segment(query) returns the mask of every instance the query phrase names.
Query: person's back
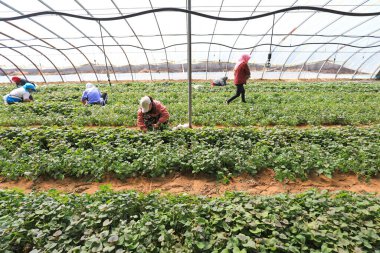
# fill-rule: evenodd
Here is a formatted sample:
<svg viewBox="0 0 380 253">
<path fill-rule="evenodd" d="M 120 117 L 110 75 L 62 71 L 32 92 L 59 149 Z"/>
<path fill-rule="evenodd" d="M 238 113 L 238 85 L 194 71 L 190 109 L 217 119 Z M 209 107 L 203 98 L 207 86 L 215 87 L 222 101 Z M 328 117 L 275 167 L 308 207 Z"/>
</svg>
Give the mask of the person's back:
<svg viewBox="0 0 380 253">
<path fill-rule="evenodd" d="M 228 77 L 224 77 L 213 81 L 212 84 L 212 86 L 226 86 L 227 84 L 226 79 L 227 81 Z"/>
<path fill-rule="evenodd" d="M 83 93 L 81 100 L 84 105 L 89 104 L 96 104 L 105 105 L 105 104 L 107 100 L 107 95 L 106 93 L 102 94 L 96 86 L 90 83 L 87 83 L 86 85 L 86 89 Z"/>
<path fill-rule="evenodd" d="M 29 102 L 33 100 L 33 98 L 31 98 L 31 91 L 35 91 L 35 86 L 29 83 L 26 83 L 24 86 L 17 88 L 13 90 L 7 95 L 3 97 L 4 101 L 4 103 L 9 104 L 17 103 L 22 102 Z"/>
</svg>

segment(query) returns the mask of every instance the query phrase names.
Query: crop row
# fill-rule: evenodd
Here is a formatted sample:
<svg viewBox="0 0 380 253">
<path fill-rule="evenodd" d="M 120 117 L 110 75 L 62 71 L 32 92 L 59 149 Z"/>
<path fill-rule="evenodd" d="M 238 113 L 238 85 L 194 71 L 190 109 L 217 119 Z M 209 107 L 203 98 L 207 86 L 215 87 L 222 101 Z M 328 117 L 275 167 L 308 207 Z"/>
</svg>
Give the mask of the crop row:
<svg viewBox="0 0 380 253">
<path fill-rule="evenodd" d="M 249 196 L 242 193 L 229 193 L 219 198 L 198 197 L 182 195 L 178 196 L 160 195 L 156 193 L 145 195 L 134 192 L 115 193 L 105 187 L 94 195 L 60 194 L 56 192 L 24 194 L 10 191 L 0 191 L 0 251 L 6 253 L 16 252 L 47 253 L 67 252 L 71 253 L 88 252 L 114 252 L 118 253 L 131 252 L 214 252 L 232 253 L 262 252 L 380 252 L 380 199 L 372 195 L 361 195 L 345 192 L 334 193 L 310 191 L 296 195 L 258 196 Z"/>
<path fill-rule="evenodd" d="M 300 129 L 278 128 L 259 129 L 247 128 L 223 129 L 190 129 L 142 134 L 137 131 L 120 128 L 99 128 L 95 129 L 77 128 L 6 128 L 0 129 L 0 175 L 10 179 L 21 177 L 37 178 L 41 176 L 55 178 L 73 177 L 100 180 L 106 175 L 111 174 L 121 179 L 138 176 L 159 177 L 174 172 L 198 173 L 214 175 L 220 180 L 227 182 L 231 176 L 243 173 L 254 175 L 262 169 L 272 168 L 275 172 L 277 180 L 291 179 L 307 179 L 310 174 L 323 174 L 330 177 L 336 172 L 352 172 L 362 177 L 371 177 L 380 173 L 380 129 L 378 125 L 366 128 L 345 127 L 341 128 L 322 128 Z"/>
<path fill-rule="evenodd" d="M 247 104 L 242 104 L 239 99 L 228 105 L 223 102 L 235 93 L 235 87 L 231 85 L 224 87 L 210 87 L 209 83 L 202 82 L 194 84 L 193 101 L 193 123 L 197 125 L 213 126 L 218 125 L 230 126 L 269 125 L 352 125 L 380 123 L 380 83 L 282 83 L 254 82 L 246 86 Z M 168 83 L 134 83 L 111 85 L 99 85 L 101 91 L 107 91 L 109 95 L 109 104 L 104 107 L 84 107 L 79 102 L 84 86 L 76 84 L 58 84 L 41 86 L 38 93 L 34 94 L 35 102 L 8 106 L 0 106 L 0 126 L 62 125 L 93 126 L 135 126 L 139 99 L 145 95 L 150 95 L 164 103 L 168 108 L 171 115 L 170 124 L 174 125 L 187 122 L 188 97 L 186 83 Z M 11 90 L 13 86 L 0 86 L 0 94 L 5 94 Z"/>
</svg>

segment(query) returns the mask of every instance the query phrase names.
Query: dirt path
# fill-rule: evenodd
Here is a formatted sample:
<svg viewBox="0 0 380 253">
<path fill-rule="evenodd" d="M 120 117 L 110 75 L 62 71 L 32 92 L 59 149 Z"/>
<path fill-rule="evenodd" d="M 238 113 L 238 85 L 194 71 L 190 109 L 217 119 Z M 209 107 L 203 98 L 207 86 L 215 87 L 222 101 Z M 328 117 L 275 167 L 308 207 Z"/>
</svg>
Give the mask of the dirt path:
<svg viewBox="0 0 380 253">
<path fill-rule="evenodd" d="M 312 188 L 322 189 L 326 189 L 330 191 L 345 190 L 360 193 L 370 192 L 380 194 L 380 177 L 373 178 L 369 183 L 358 180 L 357 175 L 337 174 L 331 179 L 324 176 L 314 176 L 306 181 L 301 181 L 282 183 L 274 179 L 274 172 L 271 170 L 267 170 L 254 177 L 246 175 L 233 178 L 230 183 L 226 185 L 216 182 L 215 179 L 192 175 L 188 176 L 177 174 L 162 178 L 157 178 L 153 179 L 147 178 L 132 178 L 123 182 L 115 179 L 108 179 L 101 182 L 84 182 L 76 179 L 52 180 L 38 180 L 35 182 L 24 179 L 17 181 L 2 181 L 0 184 L 0 189 L 8 189 L 15 188 L 20 189 L 26 192 L 37 191 L 43 191 L 51 189 L 56 189 L 63 192 L 88 193 L 92 194 L 98 190 L 100 185 L 109 185 L 114 191 L 131 190 L 136 190 L 147 193 L 156 190 L 168 193 L 187 193 L 196 195 L 215 196 L 221 195 L 227 191 L 244 191 L 251 194 L 269 195 L 280 193 L 293 193 L 302 192 Z"/>
</svg>

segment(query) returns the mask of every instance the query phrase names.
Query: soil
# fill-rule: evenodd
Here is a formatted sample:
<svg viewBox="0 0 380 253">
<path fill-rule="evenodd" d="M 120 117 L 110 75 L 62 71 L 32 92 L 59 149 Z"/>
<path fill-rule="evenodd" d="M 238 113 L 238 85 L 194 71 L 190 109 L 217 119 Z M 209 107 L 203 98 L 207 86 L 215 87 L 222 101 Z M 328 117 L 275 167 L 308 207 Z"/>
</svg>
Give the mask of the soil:
<svg viewBox="0 0 380 253">
<path fill-rule="evenodd" d="M 107 185 L 116 191 L 135 190 L 146 193 L 153 191 L 158 190 L 164 193 L 174 193 L 172 194 L 186 193 L 194 195 L 215 196 L 223 195 L 227 191 L 243 191 L 255 195 L 271 195 L 281 193 L 294 193 L 303 192 L 312 188 L 333 191 L 344 190 L 359 193 L 375 193 L 380 196 L 380 177 L 378 176 L 367 182 L 363 180 L 359 180 L 357 176 L 352 174 L 335 174 L 332 179 L 321 175 L 310 176 L 309 180 L 303 181 L 297 181 L 279 182 L 274 177 L 275 174 L 273 170 L 267 169 L 255 176 L 243 175 L 234 178 L 227 184 L 222 184 L 209 176 L 189 175 L 175 174 L 162 178 L 131 178 L 123 181 L 112 178 L 108 178 L 101 182 L 86 182 L 76 179 L 53 180 L 51 179 L 31 181 L 26 179 L 21 179 L 17 181 L 12 181 L 0 180 L 0 189 L 10 189 L 14 188 L 22 190 L 27 193 L 33 191 L 45 191 L 51 189 L 55 189 L 62 192 L 75 193 L 87 193 L 92 194 L 99 190 L 99 186 L 103 185 Z"/>
</svg>

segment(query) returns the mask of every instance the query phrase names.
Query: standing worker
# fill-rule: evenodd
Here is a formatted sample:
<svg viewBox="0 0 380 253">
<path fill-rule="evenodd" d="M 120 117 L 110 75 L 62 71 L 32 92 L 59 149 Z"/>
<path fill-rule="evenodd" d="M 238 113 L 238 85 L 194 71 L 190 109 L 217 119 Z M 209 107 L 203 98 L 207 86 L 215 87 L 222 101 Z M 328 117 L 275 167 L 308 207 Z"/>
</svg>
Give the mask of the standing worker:
<svg viewBox="0 0 380 253">
<path fill-rule="evenodd" d="M 164 105 L 160 101 L 156 100 L 149 96 L 143 96 L 140 101 L 140 107 L 137 113 L 137 125 L 143 132 L 154 130 L 162 130 L 167 127 L 170 115 L 168 111 Z"/>
<path fill-rule="evenodd" d="M 31 92 L 36 91 L 36 89 L 34 85 L 30 83 L 27 83 L 21 87 L 17 88 L 13 90 L 7 95 L 6 95 L 3 97 L 5 105 L 6 104 L 11 104 L 23 102 L 29 102 L 33 101 L 33 97 L 31 96 Z"/>
<path fill-rule="evenodd" d="M 86 88 L 82 95 L 81 101 L 83 105 L 96 105 L 96 104 L 104 106 L 106 105 L 108 98 L 108 97 L 107 93 L 101 93 L 97 87 L 93 84 L 91 83 L 87 83 L 86 86 Z"/>
<path fill-rule="evenodd" d="M 244 86 L 249 78 L 250 78 L 250 71 L 248 65 L 248 61 L 250 60 L 251 56 L 247 54 L 243 54 L 239 59 L 234 68 L 234 83 L 237 89 L 236 94 L 226 101 L 227 105 L 228 104 L 241 95 L 242 97 L 242 102 L 246 104 L 245 95 L 245 91 Z"/>
</svg>

